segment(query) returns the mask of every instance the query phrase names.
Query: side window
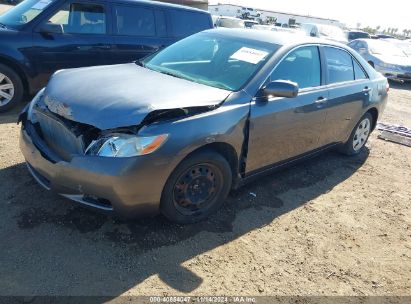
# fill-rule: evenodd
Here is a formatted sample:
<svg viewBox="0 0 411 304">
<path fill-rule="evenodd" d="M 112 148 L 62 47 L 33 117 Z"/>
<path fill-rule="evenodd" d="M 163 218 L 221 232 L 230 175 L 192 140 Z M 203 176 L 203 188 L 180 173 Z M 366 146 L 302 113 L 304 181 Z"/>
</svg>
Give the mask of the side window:
<svg viewBox="0 0 411 304">
<path fill-rule="evenodd" d="M 309 46 L 305 47 L 301 47 L 287 55 L 275 69 L 271 76 L 271 81 L 280 80 L 289 80 L 297 83 L 300 89 L 311 87 L 316 87 L 321 85 L 321 66 L 318 48 L 315 46 Z"/>
<path fill-rule="evenodd" d="M 93 34 L 106 34 L 106 14 L 104 6 L 98 4 L 80 3 L 72 3 L 66 5 L 49 19 L 48 23 L 56 24 L 61 26 L 63 33 Z"/>
<path fill-rule="evenodd" d="M 167 31 L 165 14 L 164 11 L 156 11 L 155 14 L 156 22 L 157 36 L 162 37 L 168 36 L 167 35 Z"/>
<path fill-rule="evenodd" d="M 354 79 L 354 73 L 351 55 L 344 51 L 340 49 L 329 47 L 325 47 L 324 50 L 325 55 L 327 64 L 327 70 L 328 80 L 329 84 L 355 80 Z"/>
<path fill-rule="evenodd" d="M 355 76 L 355 80 L 365 79 L 369 79 L 368 78 L 364 71 L 357 61 L 353 58 L 354 72 Z"/>
<path fill-rule="evenodd" d="M 211 28 L 210 17 L 208 14 L 187 11 L 181 10 L 169 10 L 171 27 L 172 28 L 171 35 L 174 37 L 185 37 L 204 30 Z"/>
<path fill-rule="evenodd" d="M 156 36 L 155 19 L 153 10 L 146 8 L 135 6 L 115 6 L 115 14 L 116 22 L 117 34 L 121 35 L 136 36 L 149 36 Z"/>
</svg>

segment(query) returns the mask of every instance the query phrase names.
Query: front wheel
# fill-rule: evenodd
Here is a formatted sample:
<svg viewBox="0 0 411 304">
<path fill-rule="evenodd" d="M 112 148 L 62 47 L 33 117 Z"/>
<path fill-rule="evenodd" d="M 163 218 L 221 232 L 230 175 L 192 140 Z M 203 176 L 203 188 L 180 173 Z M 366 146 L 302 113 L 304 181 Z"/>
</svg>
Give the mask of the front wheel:
<svg viewBox="0 0 411 304">
<path fill-rule="evenodd" d="M 231 189 L 232 177 L 231 169 L 226 159 L 218 153 L 211 151 L 203 151 L 192 155 L 181 162 L 170 176 L 163 190 L 160 207 L 162 214 L 172 221 L 182 224 L 188 224 L 198 222 L 206 218 L 217 210 L 223 203 Z"/>
<path fill-rule="evenodd" d="M 340 148 L 340 152 L 347 155 L 354 155 L 359 154 L 364 147 L 368 139 L 372 129 L 373 119 L 372 115 L 370 113 L 366 113 L 360 120 L 355 127 L 352 132 L 348 141 Z"/>
</svg>

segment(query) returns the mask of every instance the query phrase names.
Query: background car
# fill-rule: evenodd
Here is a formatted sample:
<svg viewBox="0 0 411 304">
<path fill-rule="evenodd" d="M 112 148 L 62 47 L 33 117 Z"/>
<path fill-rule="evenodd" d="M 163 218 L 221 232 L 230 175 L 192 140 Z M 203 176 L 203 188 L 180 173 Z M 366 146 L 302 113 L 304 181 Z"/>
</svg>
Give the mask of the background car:
<svg viewBox="0 0 411 304">
<path fill-rule="evenodd" d="M 375 36 L 379 39 L 395 39 L 395 37 L 390 35 L 384 34 L 376 34 Z"/>
<path fill-rule="evenodd" d="M 259 25 L 259 22 L 258 22 L 254 20 L 244 20 L 245 24 L 245 27 L 248 28 L 253 28 L 253 26 L 258 25 Z"/>
<path fill-rule="evenodd" d="M 394 44 L 381 39 L 376 40 L 374 39 L 358 39 L 349 43 L 349 46 L 358 52 L 369 64 L 386 77 L 393 80 L 407 81 L 411 81 L 411 57 L 408 57 L 403 50 Z"/>
<path fill-rule="evenodd" d="M 411 42 L 397 39 L 384 39 L 384 40 L 389 42 L 395 45 L 401 49 L 408 57 L 411 57 Z"/>
<path fill-rule="evenodd" d="M 309 23 L 303 23 L 302 25 L 301 23 L 301 28 L 308 36 L 321 38 L 346 44 L 348 43 L 348 40 L 345 34 L 341 28 L 335 26 L 329 25 Z"/>
<path fill-rule="evenodd" d="M 147 58 L 140 63 L 66 70 L 54 75 L 45 89 L 40 92 L 22 113 L 21 149 L 31 173 L 40 184 L 84 205 L 130 217 L 161 213 L 171 220 L 180 223 L 193 223 L 204 219 L 222 205 L 230 190 L 238 187 L 260 175 L 331 148 L 338 148 L 343 154 L 352 155 L 360 153 L 384 108 L 387 98 L 388 85 L 387 79 L 375 71 L 353 50 L 340 44 L 285 33 L 247 29 L 220 29 L 200 32 L 184 39 Z"/>
<path fill-rule="evenodd" d="M 366 39 L 370 39 L 371 37 L 369 33 L 361 31 L 348 31 L 347 33 L 347 37 L 349 41 L 362 38 Z"/>
<path fill-rule="evenodd" d="M 245 28 L 246 26 L 245 20 L 233 17 L 219 16 L 215 24 L 217 26 L 215 27 L 234 28 Z"/>
<path fill-rule="evenodd" d="M 58 0 L 52 1 L 26 0 L 0 16 L 0 112 L 9 109 L 22 100 L 24 93 L 35 93 L 46 84 L 51 74 L 60 69 L 130 62 L 143 57 L 194 33 L 213 27 L 210 14 L 203 10 L 153 1 L 118 0 L 108 1 Z"/>
</svg>

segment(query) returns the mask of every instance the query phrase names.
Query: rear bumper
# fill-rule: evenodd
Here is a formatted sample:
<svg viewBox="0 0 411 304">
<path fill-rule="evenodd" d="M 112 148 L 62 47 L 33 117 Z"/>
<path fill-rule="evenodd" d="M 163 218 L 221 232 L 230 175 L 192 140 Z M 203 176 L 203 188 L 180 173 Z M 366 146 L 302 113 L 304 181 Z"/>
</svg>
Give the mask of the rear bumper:
<svg viewBox="0 0 411 304">
<path fill-rule="evenodd" d="M 407 81 L 411 81 L 411 72 L 400 71 L 396 70 L 392 70 L 381 68 L 379 70 L 380 74 L 381 73 L 387 78 L 392 80 Z"/>
<path fill-rule="evenodd" d="M 69 162 L 58 159 L 39 138 L 30 122 L 25 122 L 21 128 L 20 145 L 21 151 L 26 160 L 29 171 L 40 185 L 65 197 L 89 207 L 97 208 L 105 212 L 115 213 L 123 217 L 139 217 L 155 215 L 159 212 L 159 204 L 163 187 L 168 177 L 167 173 L 169 170 L 165 161 L 149 159 L 149 157 L 125 158 L 112 158 L 80 155 L 73 157 Z"/>
</svg>

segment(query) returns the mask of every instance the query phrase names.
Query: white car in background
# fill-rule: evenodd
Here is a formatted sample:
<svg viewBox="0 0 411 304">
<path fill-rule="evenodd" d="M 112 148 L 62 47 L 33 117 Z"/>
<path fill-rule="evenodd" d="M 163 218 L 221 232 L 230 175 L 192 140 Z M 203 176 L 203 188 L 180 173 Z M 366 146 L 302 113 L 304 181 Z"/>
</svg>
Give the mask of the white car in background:
<svg viewBox="0 0 411 304">
<path fill-rule="evenodd" d="M 384 39 L 384 41 L 387 41 L 395 45 L 401 49 L 408 57 L 411 57 L 411 43 L 410 41 L 395 39 Z"/>
<path fill-rule="evenodd" d="M 411 57 L 407 55 L 404 51 L 393 43 L 389 42 L 385 39 L 358 39 L 350 42 L 348 46 L 355 50 L 373 67 L 379 72 L 389 79 L 403 82 L 406 81 L 411 81 Z"/>
<path fill-rule="evenodd" d="M 321 38 L 346 44 L 348 43 L 348 40 L 346 35 L 342 29 L 336 26 L 330 25 L 319 24 L 309 23 L 303 23 L 302 25 L 301 23 L 301 28 L 308 36 Z"/>
<path fill-rule="evenodd" d="M 297 34 L 305 36 L 305 34 L 301 29 L 297 28 L 288 28 L 271 25 L 254 25 L 252 28 L 252 29 L 259 30 L 274 31 L 279 32 L 287 32 L 293 34 Z"/>
<path fill-rule="evenodd" d="M 245 20 L 237 18 L 225 16 L 219 16 L 215 22 L 215 27 L 234 28 L 246 28 Z"/>
</svg>

